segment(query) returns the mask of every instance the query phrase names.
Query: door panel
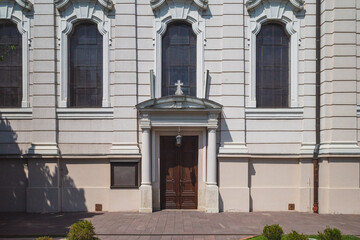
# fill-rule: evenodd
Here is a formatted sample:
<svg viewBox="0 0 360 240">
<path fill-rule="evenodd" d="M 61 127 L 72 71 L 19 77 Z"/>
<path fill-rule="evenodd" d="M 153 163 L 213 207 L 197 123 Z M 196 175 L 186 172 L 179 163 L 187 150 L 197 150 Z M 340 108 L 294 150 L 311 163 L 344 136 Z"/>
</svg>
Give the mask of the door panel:
<svg viewBox="0 0 360 240">
<path fill-rule="evenodd" d="M 161 178 L 160 185 L 161 209 L 197 209 L 197 172 L 198 150 L 198 136 L 184 136 L 182 140 L 182 146 L 178 148 L 175 144 L 175 136 L 161 136 L 160 141 L 160 158 Z"/>
</svg>

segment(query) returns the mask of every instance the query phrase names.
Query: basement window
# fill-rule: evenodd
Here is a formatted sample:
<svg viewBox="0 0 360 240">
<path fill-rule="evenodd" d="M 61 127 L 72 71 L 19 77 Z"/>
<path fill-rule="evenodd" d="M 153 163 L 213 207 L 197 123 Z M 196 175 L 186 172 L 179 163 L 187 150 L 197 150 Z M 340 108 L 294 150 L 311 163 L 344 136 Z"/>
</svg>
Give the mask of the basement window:
<svg viewBox="0 0 360 240">
<path fill-rule="evenodd" d="M 138 188 L 139 179 L 138 168 L 138 162 L 137 160 L 135 161 L 117 161 L 111 162 L 111 188 Z"/>
</svg>

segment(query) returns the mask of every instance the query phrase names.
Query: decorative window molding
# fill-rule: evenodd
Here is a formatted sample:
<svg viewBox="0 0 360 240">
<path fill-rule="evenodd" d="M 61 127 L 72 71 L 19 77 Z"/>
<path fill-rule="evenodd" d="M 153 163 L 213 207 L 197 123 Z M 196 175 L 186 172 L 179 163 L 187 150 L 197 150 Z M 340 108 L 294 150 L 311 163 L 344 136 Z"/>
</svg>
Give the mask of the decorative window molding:
<svg viewBox="0 0 360 240">
<path fill-rule="evenodd" d="M 0 19 L 7 19 L 12 21 L 17 24 L 17 28 L 22 36 L 22 96 L 21 107 L 25 108 L 29 107 L 29 57 L 30 35 L 30 26 L 28 14 L 32 9 L 32 3 L 27 0 L 17 0 L 13 1 L 9 0 L 2 0 L 0 3 Z"/>
<path fill-rule="evenodd" d="M 298 94 L 298 53 L 300 41 L 299 35 L 300 28 L 300 24 L 297 17 L 297 12 L 303 10 L 304 0 L 247 0 L 246 5 L 250 16 L 249 21 L 249 34 L 250 58 L 250 80 L 247 91 L 249 96 L 246 103 L 246 107 L 252 108 L 256 108 L 256 38 L 261 29 L 261 26 L 269 22 L 279 22 L 285 25 L 285 28 L 290 37 L 290 64 L 289 87 L 290 85 L 289 94 L 289 107 L 294 108 L 299 107 Z"/>
<path fill-rule="evenodd" d="M 60 13 L 61 18 L 60 27 L 60 45 L 61 53 L 60 60 L 61 64 L 60 81 L 60 98 L 59 107 L 68 107 L 68 74 L 69 48 L 68 39 L 73 29 L 74 24 L 81 21 L 91 21 L 97 24 L 99 31 L 103 37 L 103 92 L 102 107 L 110 107 L 109 80 L 109 47 L 111 46 L 110 27 L 110 20 L 108 17 L 108 12 L 112 10 L 113 6 L 112 2 L 109 0 L 55 0 L 55 4 Z"/>
<path fill-rule="evenodd" d="M 5 120 L 19 119 L 24 120 L 31 120 L 32 118 L 32 109 L 30 108 L 13 109 L 5 108 L 1 108 L 0 111 L 0 119 Z"/>
<path fill-rule="evenodd" d="M 114 115 L 113 108 L 81 108 L 77 109 L 71 108 L 57 108 L 56 111 L 58 120 L 59 119 L 89 119 L 87 120 L 96 119 L 113 119 Z"/>
<path fill-rule="evenodd" d="M 256 120 L 263 119 L 303 119 L 303 109 L 301 108 L 296 108 L 286 109 L 288 108 L 280 109 L 282 108 L 274 109 L 255 109 L 249 108 L 245 110 L 246 118 L 247 119 L 258 119 Z"/>
<path fill-rule="evenodd" d="M 196 62 L 197 66 L 196 81 L 196 96 L 199 98 L 205 98 L 204 73 L 204 58 L 205 32 L 205 22 L 202 16 L 201 12 L 207 9 L 207 0 L 196 0 L 192 1 L 184 0 L 151 0 L 150 3 L 155 15 L 154 25 L 155 33 L 154 31 L 153 41 L 155 48 L 155 72 L 156 76 L 155 83 L 155 98 L 160 98 L 161 97 L 162 53 L 162 38 L 166 31 L 168 24 L 169 24 L 175 21 L 183 21 L 189 23 L 197 37 L 196 50 L 197 59 Z"/>
</svg>

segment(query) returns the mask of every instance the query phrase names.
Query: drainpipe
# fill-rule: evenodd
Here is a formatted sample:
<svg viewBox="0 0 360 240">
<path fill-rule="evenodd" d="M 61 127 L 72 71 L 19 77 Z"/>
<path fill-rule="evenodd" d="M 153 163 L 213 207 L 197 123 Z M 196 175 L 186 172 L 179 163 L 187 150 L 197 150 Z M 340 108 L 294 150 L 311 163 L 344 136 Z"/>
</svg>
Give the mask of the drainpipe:
<svg viewBox="0 0 360 240">
<path fill-rule="evenodd" d="M 321 6 L 321 0 L 316 0 L 316 107 L 316 143 L 314 151 L 313 159 L 314 179 L 314 195 L 313 212 L 318 214 L 319 206 L 318 198 L 319 180 L 319 159 L 320 139 L 320 76 L 321 78 L 320 71 L 320 60 L 321 62 L 320 55 L 320 36 Z"/>
</svg>

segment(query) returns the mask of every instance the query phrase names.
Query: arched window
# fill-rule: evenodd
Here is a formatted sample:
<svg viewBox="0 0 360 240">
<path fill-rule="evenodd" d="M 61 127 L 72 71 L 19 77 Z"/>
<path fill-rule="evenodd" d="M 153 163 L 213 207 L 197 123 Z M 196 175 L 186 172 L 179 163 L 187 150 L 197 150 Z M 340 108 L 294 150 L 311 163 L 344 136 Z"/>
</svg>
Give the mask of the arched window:
<svg viewBox="0 0 360 240">
<path fill-rule="evenodd" d="M 289 36 L 286 34 L 285 29 L 281 24 L 271 23 L 262 26 L 260 31 L 256 39 L 256 102 L 258 108 L 285 108 L 289 107 L 289 40 Z"/>
<path fill-rule="evenodd" d="M 196 36 L 193 31 L 191 26 L 182 22 L 179 22 L 168 25 L 167 30 L 162 39 L 162 96 L 174 95 L 176 90 L 175 84 L 179 80 L 183 83 L 182 88 L 184 95 L 196 96 Z"/>
<path fill-rule="evenodd" d="M 87 22 L 76 25 L 74 30 L 69 39 L 70 47 L 69 60 L 69 94 L 70 98 L 69 105 L 71 107 L 102 107 L 103 85 L 103 37 L 99 32 L 96 24 Z"/>
<path fill-rule="evenodd" d="M 10 21 L 6 20 L 4 21 L 0 21 L 0 55 L 2 59 L 0 61 L 0 107 L 21 107 L 22 95 L 22 37 L 18 30 L 17 25 Z"/>
</svg>

